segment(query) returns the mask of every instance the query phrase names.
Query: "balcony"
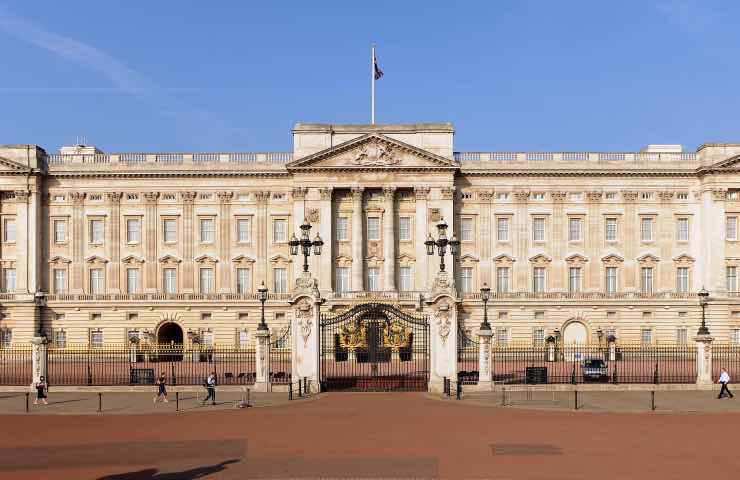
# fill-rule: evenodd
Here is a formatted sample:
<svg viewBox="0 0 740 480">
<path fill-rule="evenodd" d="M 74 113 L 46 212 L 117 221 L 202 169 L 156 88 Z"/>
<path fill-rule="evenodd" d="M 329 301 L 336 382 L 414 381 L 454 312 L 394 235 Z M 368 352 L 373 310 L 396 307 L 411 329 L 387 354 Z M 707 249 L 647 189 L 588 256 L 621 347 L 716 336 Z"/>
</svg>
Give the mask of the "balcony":
<svg viewBox="0 0 740 480">
<path fill-rule="evenodd" d="M 371 301 L 375 300 L 382 301 L 392 300 L 411 301 L 418 302 L 425 292 L 419 291 L 346 291 L 342 292 L 331 292 L 326 295 L 327 299 L 332 300 L 364 300 Z"/>
<path fill-rule="evenodd" d="M 152 302 L 175 301 L 187 301 L 191 302 L 200 301 L 258 301 L 257 293 L 247 293 L 243 294 L 233 293 L 202 294 L 200 293 L 179 293 L 175 294 L 155 293 L 142 293 L 138 294 L 49 294 L 45 297 L 48 302 L 116 302 L 120 301 L 129 302 Z M 268 293 L 268 300 L 279 301 L 287 301 L 292 298 L 292 294 L 288 293 Z"/>
<path fill-rule="evenodd" d="M 694 299 L 698 301 L 698 295 L 694 292 L 674 292 L 670 291 L 649 293 L 635 292 L 618 292 L 614 293 L 598 292 L 544 292 L 538 293 L 527 291 L 520 291 L 518 292 L 509 292 L 505 293 L 495 292 L 490 292 L 490 299 L 495 300 L 541 299 L 548 300 L 628 300 L 651 299 Z M 480 292 L 462 293 L 463 300 L 480 300 Z"/>
</svg>

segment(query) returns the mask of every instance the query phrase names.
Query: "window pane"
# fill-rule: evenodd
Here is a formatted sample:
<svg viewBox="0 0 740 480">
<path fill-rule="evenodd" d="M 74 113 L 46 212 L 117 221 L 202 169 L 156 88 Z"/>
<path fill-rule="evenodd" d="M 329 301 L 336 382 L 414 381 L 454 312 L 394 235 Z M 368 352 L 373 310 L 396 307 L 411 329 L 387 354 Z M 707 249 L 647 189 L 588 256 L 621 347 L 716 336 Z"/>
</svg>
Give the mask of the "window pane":
<svg viewBox="0 0 740 480">
<path fill-rule="evenodd" d="M 132 243 L 140 243 L 140 221 L 137 219 L 128 219 L 126 223 L 127 227 L 127 242 Z"/>
<path fill-rule="evenodd" d="M 641 221 L 641 241 L 651 241 L 653 238 L 652 228 L 653 224 L 653 220 L 650 218 L 642 218 Z"/>
<path fill-rule="evenodd" d="M 611 294 L 616 293 L 617 289 L 617 267 L 606 267 L 606 292 Z"/>
<path fill-rule="evenodd" d="M 167 219 L 163 221 L 164 235 L 164 242 L 168 243 L 172 243 L 176 242 L 177 238 L 177 224 L 175 219 Z"/>
<path fill-rule="evenodd" d="M 284 219 L 275 219 L 273 222 L 273 243 L 282 242 L 287 241 L 287 221 Z"/>
<path fill-rule="evenodd" d="M 140 292 L 139 274 L 140 273 L 139 269 L 127 269 L 127 293 L 131 294 Z"/>
<path fill-rule="evenodd" d="M 679 267 L 676 271 L 676 288 L 677 292 L 688 292 L 689 288 L 689 269 L 686 267 Z"/>
<path fill-rule="evenodd" d="M 737 277 L 737 267 L 727 267 L 726 270 L 727 285 L 726 290 L 734 292 L 738 290 Z"/>
<path fill-rule="evenodd" d="M 287 293 L 287 270 L 284 268 L 274 268 L 274 286 L 273 291 L 276 293 Z"/>
<path fill-rule="evenodd" d="M 90 220 L 90 243 L 97 244 L 102 244 L 104 240 L 104 224 L 102 220 Z"/>
<path fill-rule="evenodd" d="M 340 241 L 344 241 L 348 240 L 348 219 L 345 217 L 338 217 L 336 220 L 336 239 Z"/>
<path fill-rule="evenodd" d="M 244 294 L 249 292 L 251 288 L 250 270 L 246 268 L 237 268 L 237 292 L 240 294 Z"/>
<path fill-rule="evenodd" d="M 200 239 L 201 243 L 213 243 L 215 240 L 215 223 L 213 219 L 200 219 Z"/>
<path fill-rule="evenodd" d="M 463 218 L 461 221 L 461 241 L 473 241 L 473 218 Z"/>
<path fill-rule="evenodd" d="M 237 241 L 240 243 L 250 243 L 250 221 L 247 219 L 237 219 Z"/>
<path fill-rule="evenodd" d="M 737 240 L 737 217 L 726 217 L 726 238 L 729 240 Z"/>
<path fill-rule="evenodd" d="M 411 240 L 411 217 L 399 217 L 399 240 L 403 241 L 407 241 Z"/>
<path fill-rule="evenodd" d="M 348 267 L 336 267 L 336 292 L 345 292 L 350 291 L 349 281 L 350 277 Z"/>
<path fill-rule="evenodd" d="M 62 243 L 66 242 L 67 238 L 66 231 L 66 221 L 62 220 L 54 220 L 54 239 L 55 243 Z"/>
<path fill-rule="evenodd" d="M 497 221 L 497 241 L 508 241 L 509 237 L 509 218 L 499 218 Z"/>
<path fill-rule="evenodd" d="M 367 232 L 369 240 L 380 240 L 380 217 L 368 217 L 367 222 Z"/>
<path fill-rule="evenodd" d="M 579 268 L 573 267 L 569 269 L 569 292 L 580 292 L 581 288 L 581 269 Z"/>
<path fill-rule="evenodd" d="M 164 287 L 165 293 L 169 294 L 173 294 L 177 293 L 177 274 L 176 269 L 172 268 L 165 268 L 164 271 Z"/>
<path fill-rule="evenodd" d="M 509 293 L 509 267 L 497 267 L 497 283 L 496 288 L 497 292 L 502 293 Z"/>
<path fill-rule="evenodd" d="M 90 292 L 93 294 L 100 294 L 104 293 L 104 278 L 103 269 L 98 268 L 90 269 Z"/>
<path fill-rule="evenodd" d="M 580 241 L 581 239 L 582 219 L 578 218 L 570 218 L 569 221 L 569 241 Z"/>
<path fill-rule="evenodd" d="M 16 269 L 3 269 L 3 290 L 6 292 L 11 292 L 15 291 L 16 287 Z"/>
<path fill-rule="evenodd" d="M 63 293 L 67 291 L 66 271 L 61 269 L 54 269 L 54 293 Z"/>
<path fill-rule="evenodd" d="M 473 288 L 473 267 L 462 267 L 461 270 L 461 289 L 462 293 L 468 293 L 472 292 Z"/>
<path fill-rule="evenodd" d="M 15 220 L 7 219 L 4 222 L 3 241 L 12 243 L 16 241 L 16 227 Z"/>
<path fill-rule="evenodd" d="M 606 220 L 605 239 L 608 241 L 617 241 L 617 218 L 607 218 Z"/>
<path fill-rule="evenodd" d="M 545 241 L 545 236 L 544 229 L 545 221 L 543 218 L 534 218 L 533 221 L 533 241 Z"/>
<path fill-rule="evenodd" d="M 653 269 L 649 267 L 645 267 L 647 268 L 642 268 L 641 273 L 641 289 L 643 293 L 652 293 L 653 287 Z"/>
<path fill-rule="evenodd" d="M 677 241 L 689 241 L 689 220 L 685 218 L 680 218 L 677 222 Z"/>
<path fill-rule="evenodd" d="M 400 267 L 399 273 L 400 281 L 400 291 L 409 291 L 413 290 L 413 282 L 412 271 L 411 267 Z"/>
<path fill-rule="evenodd" d="M 380 290 L 379 279 L 379 268 L 368 268 L 367 273 L 368 291 L 376 291 Z"/>
<path fill-rule="evenodd" d="M 200 268 L 200 289 L 201 293 L 205 294 L 209 294 L 214 292 L 215 287 L 214 282 L 214 268 Z"/>
</svg>

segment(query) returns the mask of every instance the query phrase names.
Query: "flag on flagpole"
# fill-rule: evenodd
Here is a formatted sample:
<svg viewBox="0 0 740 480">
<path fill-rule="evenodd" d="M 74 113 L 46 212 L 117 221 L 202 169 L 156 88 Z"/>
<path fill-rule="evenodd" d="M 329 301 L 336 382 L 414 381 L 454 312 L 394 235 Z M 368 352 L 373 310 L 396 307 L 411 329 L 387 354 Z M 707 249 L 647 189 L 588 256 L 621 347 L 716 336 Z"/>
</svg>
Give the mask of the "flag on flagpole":
<svg viewBox="0 0 740 480">
<path fill-rule="evenodd" d="M 384 74 L 382 70 L 380 68 L 377 61 L 377 58 L 374 54 L 373 58 L 374 66 L 374 80 L 379 80 Z"/>
</svg>

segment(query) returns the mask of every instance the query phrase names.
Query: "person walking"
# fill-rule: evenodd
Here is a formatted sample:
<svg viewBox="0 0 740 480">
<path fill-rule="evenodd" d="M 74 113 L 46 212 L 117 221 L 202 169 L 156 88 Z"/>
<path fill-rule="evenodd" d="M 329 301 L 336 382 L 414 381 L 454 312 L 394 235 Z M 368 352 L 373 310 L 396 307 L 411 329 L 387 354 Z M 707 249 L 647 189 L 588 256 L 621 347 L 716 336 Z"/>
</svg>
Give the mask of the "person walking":
<svg viewBox="0 0 740 480">
<path fill-rule="evenodd" d="M 206 398 L 202 401 L 204 406 L 210 398 L 212 402 L 212 405 L 216 405 L 215 397 L 216 377 L 216 373 L 214 370 L 209 376 L 206 381 L 205 385 L 208 393 Z"/>
<path fill-rule="evenodd" d="M 168 402 L 166 387 L 166 381 L 165 374 L 161 373 L 156 383 L 158 387 L 158 392 L 154 399 L 155 404 L 161 397 L 165 403 L 169 403 Z"/>
<path fill-rule="evenodd" d="M 35 385 L 37 392 L 37 396 L 34 401 L 34 405 L 37 405 L 40 400 L 44 405 L 48 405 L 47 398 L 47 390 L 48 386 L 45 380 L 45 376 L 40 376 L 39 381 Z"/>
<path fill-rule="evenodd" d="M 730 381 L 730 377 L 728 373 L 725 368 L 721 368 L 721 372 L 718 383 L 722 384 L 721 385 L 721 389 L 719 394 L 717 398 L 720 399 L 726 394 L 731 398 L 734 398 L 734 396 L 730 390 L 729 391 L 728 385 Z"/>
</svg>

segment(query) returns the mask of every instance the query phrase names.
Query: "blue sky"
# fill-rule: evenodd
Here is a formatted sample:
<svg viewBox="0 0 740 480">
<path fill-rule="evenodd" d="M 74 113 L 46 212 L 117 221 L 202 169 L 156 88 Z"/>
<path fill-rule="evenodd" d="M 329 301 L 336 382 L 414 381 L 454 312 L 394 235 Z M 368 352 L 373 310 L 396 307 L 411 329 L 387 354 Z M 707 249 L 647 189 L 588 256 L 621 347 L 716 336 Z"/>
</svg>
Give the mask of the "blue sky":
<svg viewBox="0 0 740 480">
<path fill-rule="evenodd" d="M 452 121 L 456 127 L 455 150 L 634 151 L 649 143 L 681 143 L 691 149 L 710 141 L 740 142 L 740 3 L 728 1 L 480 1 L 265 2 L 249 1 L 16 1 L 0 0 L 0 143 L 37 143 L 53 152 L 82 135 L 105 151 L 282 151 L 291 149 L 290 129 L 295 122 L 369 123 L 369 47 L 375 41 L 384 76 L 377 84 L 377 123 Z"/>
</svg>

